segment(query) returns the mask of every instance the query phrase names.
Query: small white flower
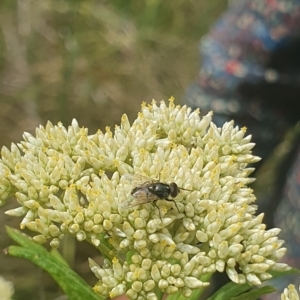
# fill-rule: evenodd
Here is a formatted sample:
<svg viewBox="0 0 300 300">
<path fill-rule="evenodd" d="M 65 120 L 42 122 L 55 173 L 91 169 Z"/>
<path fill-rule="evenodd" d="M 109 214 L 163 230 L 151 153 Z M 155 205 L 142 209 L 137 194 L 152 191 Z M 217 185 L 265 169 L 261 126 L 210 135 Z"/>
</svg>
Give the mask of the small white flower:
<svg viewBox="0 0 300 300">
<path fill-rule="evenodd" d="M 294 285 L 290 284 L 287 288 L 285 288 L 283 293 L 281 295 L 281 300 L 299 300 L 299 295 Z"/>
<path fill-rule="evenodd" d="M 14 287 L 12 283 L 8 281 L 1 277 L 0 278 L 0 285 L 1 299 L 4 300 L 9 300 L 13 299 L 14 289 Z"/>
</svg>

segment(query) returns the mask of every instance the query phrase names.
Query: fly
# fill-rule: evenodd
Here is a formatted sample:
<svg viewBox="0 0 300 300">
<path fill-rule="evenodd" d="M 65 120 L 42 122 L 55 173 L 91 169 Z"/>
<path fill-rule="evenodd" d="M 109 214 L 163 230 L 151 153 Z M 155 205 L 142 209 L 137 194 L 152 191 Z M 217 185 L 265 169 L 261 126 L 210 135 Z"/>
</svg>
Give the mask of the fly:
<svg viewBox="0 0 300 300">
<path fill-rule="evenodd" d="M 158 180 L 154 180 L 150 178 L 140 175 L 132 174 L 126 173 L 128 174 L 124 174 L 125 179 L 132 183 L 135 187 L 131 190 L 131 196 L 129 199 L 122 203 L 121 207 L 126 208 L 133 207 L 138 205 L 153 202 L 158 209 L 160 208 L 156 205 L 156 201 L 163 200 L 172 201 L 175 205 L 179 213 L 178 207 L 173 198 L 176 198 L 180 191 L 181 190 L 192 191 L 186 189 L 180 188 L 173 182 L 169 184 L 161 182 Z"/>
</svg>

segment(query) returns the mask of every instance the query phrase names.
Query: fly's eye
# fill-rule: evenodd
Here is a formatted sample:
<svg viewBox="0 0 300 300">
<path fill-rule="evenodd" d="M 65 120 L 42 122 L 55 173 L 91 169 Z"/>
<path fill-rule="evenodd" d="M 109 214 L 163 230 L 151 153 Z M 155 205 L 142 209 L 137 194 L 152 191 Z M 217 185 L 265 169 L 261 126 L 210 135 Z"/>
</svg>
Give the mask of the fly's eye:
<svg viewBox="0 0 300 300">
<path fill-rule="evenodd" d="M 170 183 L 169 188 L 170 186 L 170 194 L 172 198 L 174 198 L 178 195 L 179 191 L 178 187 L 176 183 Z"/>
</svg>

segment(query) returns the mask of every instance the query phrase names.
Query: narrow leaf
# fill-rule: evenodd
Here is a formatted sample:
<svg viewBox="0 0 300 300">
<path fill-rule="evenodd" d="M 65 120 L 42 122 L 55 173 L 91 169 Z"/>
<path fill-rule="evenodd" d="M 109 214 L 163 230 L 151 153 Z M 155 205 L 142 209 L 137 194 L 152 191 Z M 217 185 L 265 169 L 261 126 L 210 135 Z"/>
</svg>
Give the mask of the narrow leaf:
<svg viewBox="0 0 300 300">
<path fill-rule="evenodd" d="M 21 246 L 11 246 L 7 249 L 7 253 L 13 256 L 24 258 L 30 261 L 43 269 L 49 273 L 60 286 L 70 300 L 79 300 L 83 299 L 96 300 L 103 300 L 105 299 L 93 291 L 93 290 L 82 278 L 59 259 L 50 254 L 44 247 L 33 242 L 30 237 L 29 237 L 17 230 L 7 227 L 7 231 L 10 237 Z"/>
<path fill-rule="evenodd" d="M 242 294 L 236 297 L 233 297 L 229 299 L 231 300 L 255 300 L 264 295 L 275 292 L 276 290 L 274 287 L 270 286 L 264 286 L 262 287 L 257 289 L 253 289 L 250 291 Z"/>
<path fill-rule="evenodd" d="M 276 271 L 270 271 L 269 273 L 271 274 L 273 278 L 278 278 L 284 276 L 296 274 L 300 274 L 300 270 L 295 268 L 291 268 L 290 270 L 286 271 L 280 271 L 282 272 Z"/>
<path fill-rule="evenodd" d="M 229 282 L 223 286 L 216 292 L 210 297 L 206 300 L 216 300 L 231 299 L 231 298 L 239 295 L 251 289 L 251 286 L 248 284 L 243 284 L 239 285 L 235 283 L 231 282 Z"/>
</svg>

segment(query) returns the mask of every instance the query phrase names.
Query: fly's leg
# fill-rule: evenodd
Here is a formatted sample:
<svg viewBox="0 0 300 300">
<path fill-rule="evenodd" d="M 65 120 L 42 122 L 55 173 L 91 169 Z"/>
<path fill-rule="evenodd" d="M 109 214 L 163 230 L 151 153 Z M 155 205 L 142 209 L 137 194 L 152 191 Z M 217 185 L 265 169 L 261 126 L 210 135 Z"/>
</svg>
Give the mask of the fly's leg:
<svg viewBox="0 0 300 300">
<path fill-rule="evenodd" d="M 160 219 L 162 219 L 161 216 L 161 214 L 159 206 L 157 205 L 157 201 L 155 201 L 154 204 L 157 208 L 159 212 Z"/>
<path fill-rule="evenodd" d="M 174 199 L 171 199 L 165 198 L 165 200 L 170 201 L 172 201 L 175 205 L 177 209 L 178 213 L 180 212 L 176 202 Z"/>
</svg>

